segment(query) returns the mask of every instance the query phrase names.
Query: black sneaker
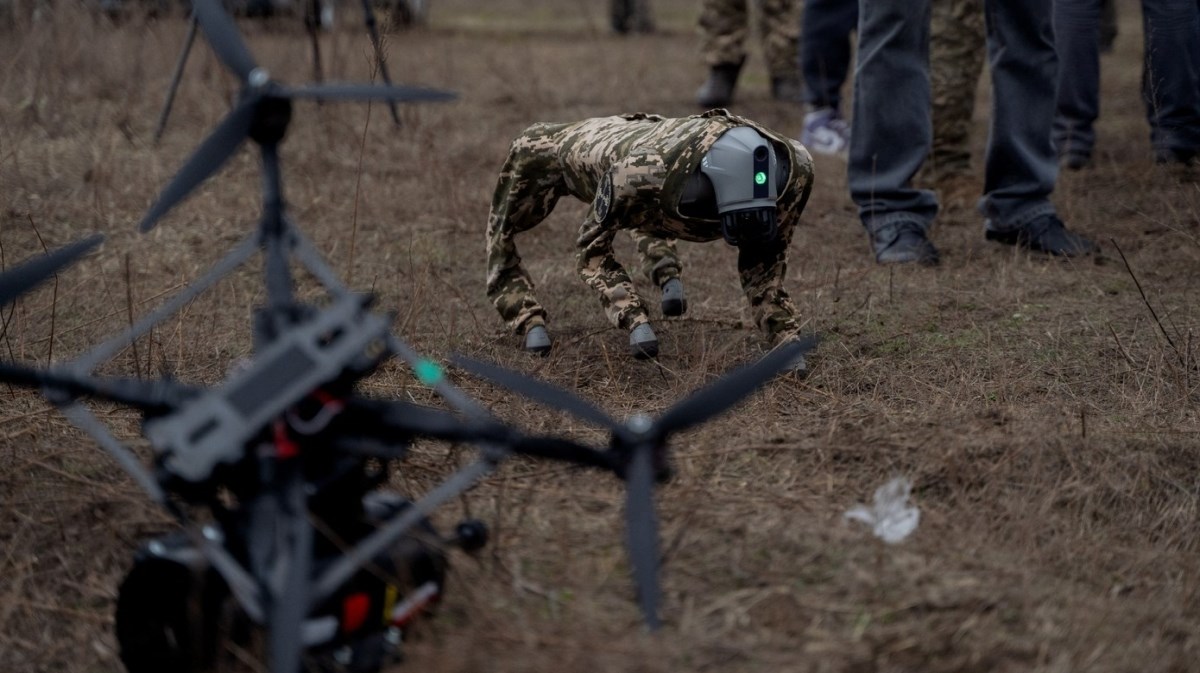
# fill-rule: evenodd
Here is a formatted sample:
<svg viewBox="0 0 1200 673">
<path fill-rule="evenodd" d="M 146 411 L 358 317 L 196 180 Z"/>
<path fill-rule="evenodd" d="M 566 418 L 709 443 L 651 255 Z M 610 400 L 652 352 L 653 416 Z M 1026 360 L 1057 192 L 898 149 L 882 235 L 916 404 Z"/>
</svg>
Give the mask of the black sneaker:
<svg viewBox="0 0 1200 673">
<path fill-rule="evenodd" d="M 1200 162 L 1200 152 L 1193 150 L 1187 150 L 1171 148 L 1156 148 L 1154 151 L 1154 160 L 1156 164 L 1168 166 L 1183 166 L 1188 167 L 1193 166 Z"/>
<path fill-rule="evenodd" d="M 985 234 L 987 240 L 1021 247 L 1032 251 L 1067 257 L 1084 256 L 1095 252 L 1099 249 L 1091 240 L 1067 230 L 1063 222 L 1055 214 L 1046 214 L 1032 220 L 1021 227 L 1010 231 L 995 231 L 988 229 Z"/>
<path fill-rule="evenodd" d="M 939 253 L 926 236 L 924 227 L 915 222 L 901 221 L 885 225 L 871 234 L 871 240 L 877 263 L 884 264 L 902 264 L 915 262 L 929 266 L 936 265 L 939 260 Z"/>
</svg>

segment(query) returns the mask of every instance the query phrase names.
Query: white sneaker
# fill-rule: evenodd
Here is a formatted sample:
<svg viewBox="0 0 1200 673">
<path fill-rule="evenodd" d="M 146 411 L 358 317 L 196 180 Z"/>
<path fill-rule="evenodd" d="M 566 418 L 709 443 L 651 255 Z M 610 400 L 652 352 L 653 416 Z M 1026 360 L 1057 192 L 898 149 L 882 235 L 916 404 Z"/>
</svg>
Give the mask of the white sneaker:
<svg viewBox="0 0 1200 673">
<path fill-rule="evenodd" d="M 813 153 L 825 155 L 844 155 L 848 153 L 850 129 L 846 121 L 840 117 L 839 113 L 834 108 L 819 108 L 805 114 L 801 143 Z"/>
</svg>

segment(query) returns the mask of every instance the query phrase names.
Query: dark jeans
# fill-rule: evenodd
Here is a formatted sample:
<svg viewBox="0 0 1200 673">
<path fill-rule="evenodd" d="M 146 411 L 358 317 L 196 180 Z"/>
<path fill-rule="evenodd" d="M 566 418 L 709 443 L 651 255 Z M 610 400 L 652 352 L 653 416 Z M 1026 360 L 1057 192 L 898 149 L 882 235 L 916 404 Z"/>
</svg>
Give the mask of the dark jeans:
<svg viewBox="0 0 1200 673">
<path fill-rule="evenodd" d="M 914 189 L 911 182 L 930 151 L 931 140 L 931 112 L 929 66 L 930 0 L 860 0 L 859 43 L 849 161 L 849 187 L 863 222 L 870 232 L 897 221 L 909 221 L 928 227 L 939 208 L 933 191 Z M 1057 177 L 1057 162 L 1051 139 L 1057 71 L 1050 0 L 986 0 L 987 46 L 992 77 L 993 101 L 985 168 L 984 196 L 979 205 L 990 229 L 1008 232 L 1038 217 L 1055 211 L 1049 199 Z"/>
<path fill-rule="evenodd" d="M 1143 90 L 1153 149 L 1192 152 L 1200 150 L 1200 10 L 1195 0 L 1143 0 L 1144 48 Z M 1063 76 L 1058 87 L 1054 138 L 1060 153 L 1090 156 L 1095 140 L 1094 123 L 1099 114 L 1099 28 L 1102 0 L 1055 0 L 1054 22 Z"/>
<path fill-rule="evenodd" d="M 841 90 L 849 72 L 851 57 L 850 33 L 855 30 L 858 19 L 858 0 L 806 0 L 803 14 L 800 56 L 805 86 L 805 102 L 815 107 L 828 107 L 840 110 Z"/>
</svg>

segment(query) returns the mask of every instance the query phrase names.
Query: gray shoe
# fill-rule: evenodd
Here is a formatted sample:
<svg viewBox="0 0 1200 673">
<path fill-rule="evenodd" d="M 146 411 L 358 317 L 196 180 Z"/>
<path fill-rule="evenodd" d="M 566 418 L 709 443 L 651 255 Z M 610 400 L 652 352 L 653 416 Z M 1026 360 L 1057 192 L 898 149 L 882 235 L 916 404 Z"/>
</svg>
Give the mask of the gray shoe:
<svg viewBox="0 0 1200 673">
<path fill-rule="evenodd" d="M 662 285 L 662 299 L 661 306 L 663 315 L 668 316 L 679 316 L 685 313 L 688 306 L 687 301 L 681 281 L 677 278 L 672 278 Z"/>
<path fill-rule="evenodd" d="M 631 354 L 636 358 L 641 359 L 647 359 L 656 357 L 658 353 L 658 341 L 654 332 L 649 323 L 642 323 L 630 331 L 630 338 L 629 342 Z"/>
<path fill-rule="evenodd" d="M 729 63 L 714 65 L 710 70 L 709 76 L 696 93 L 696 101 L 698 105 L 706 109 L 725 107 L 732 102 L 734 91 L 742 64 L 738 63 Z"/>
<path fill-rule="evenodd" d="M 552 343 L 545 327 L 541 325 L 537 325 L 527 330 L 525 337 L 524 350 L 529 353 L 535 354 L 544 357 L 548 355 L 552 347 Z"/>
</svg>

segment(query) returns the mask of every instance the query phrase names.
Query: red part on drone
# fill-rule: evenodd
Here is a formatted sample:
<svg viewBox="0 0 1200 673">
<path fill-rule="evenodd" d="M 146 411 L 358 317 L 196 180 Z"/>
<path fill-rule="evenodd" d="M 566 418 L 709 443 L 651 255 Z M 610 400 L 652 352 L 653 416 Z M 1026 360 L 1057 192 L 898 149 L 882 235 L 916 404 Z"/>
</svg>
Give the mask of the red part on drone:
<svg viewBox="0 0 1200 673">
<path fill-rule="evenodd" d="M 341 625 L 343 633 L 351 633 L 362 627 L 365 622 L 370 606 L 370 600 L 367 594 L 360 592 L 349 595 L 343 600 Z"/>
<path fill-rule="evenodd" d="M 274 442 L 276 449 L 276 456 L 280 459 L 288 459 L 293 458 L 299 454 L 299 445 L 288 436 L 286 425 L 281 419 L 275 422 L 273 429 L 274 435 Z"/>
</svg>

